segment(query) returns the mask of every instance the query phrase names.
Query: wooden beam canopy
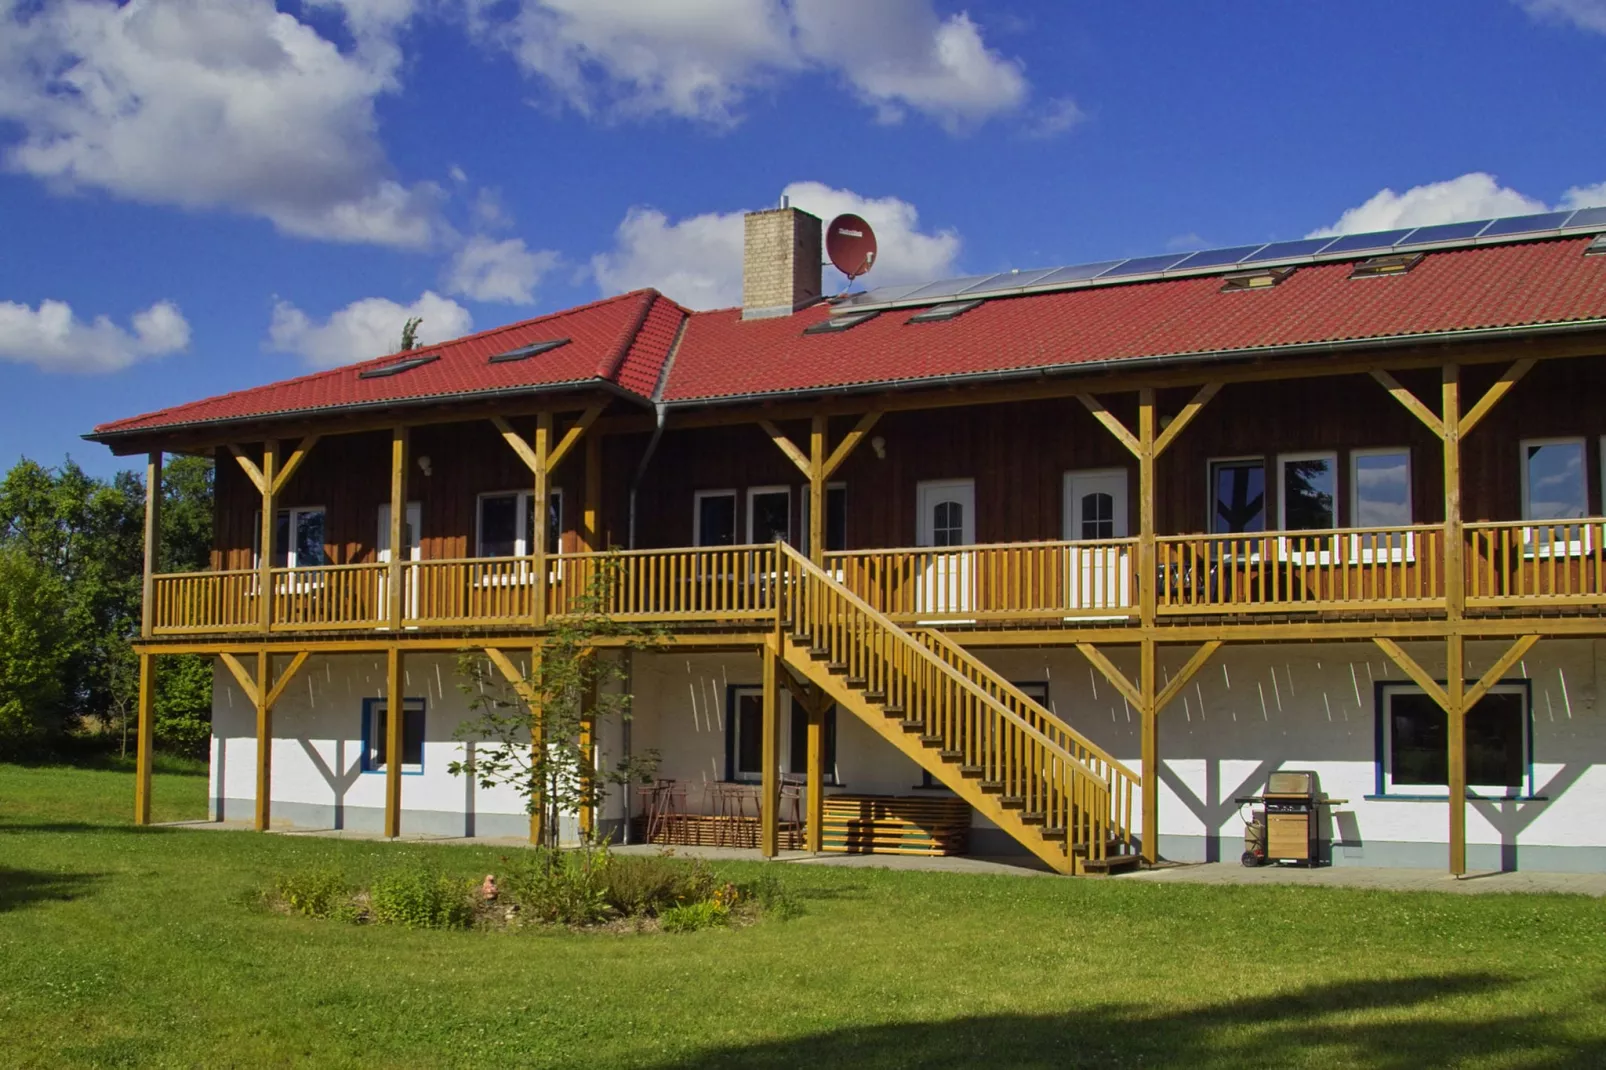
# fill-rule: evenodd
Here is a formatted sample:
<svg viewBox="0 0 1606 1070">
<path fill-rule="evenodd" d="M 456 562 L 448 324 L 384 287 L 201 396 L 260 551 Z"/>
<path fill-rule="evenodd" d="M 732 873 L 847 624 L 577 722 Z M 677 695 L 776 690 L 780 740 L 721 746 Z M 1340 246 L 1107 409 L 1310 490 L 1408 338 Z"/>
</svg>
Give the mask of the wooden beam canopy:
<svg viewBox="0 0 1606 1070">
<path fill-rule="evenodd" d="M 535 645 L 530 649 L 531 673 L 527 678 L 503 651 L 495 647 L 483 648 L 488 660 L 498 669 L 521 700 L 525 702 L 530 711 L 532 771 L 540 769 L 544 737 L 543 702 L 539 691 L 531 681 L 537 677 L 541 648 Z M 546 804 L 544 786 L 539 776 L 534 776 L 529 801 L 530 825 L 530 843 L 539 845 L 545 841 L 545 816 Z"/>
</svg>

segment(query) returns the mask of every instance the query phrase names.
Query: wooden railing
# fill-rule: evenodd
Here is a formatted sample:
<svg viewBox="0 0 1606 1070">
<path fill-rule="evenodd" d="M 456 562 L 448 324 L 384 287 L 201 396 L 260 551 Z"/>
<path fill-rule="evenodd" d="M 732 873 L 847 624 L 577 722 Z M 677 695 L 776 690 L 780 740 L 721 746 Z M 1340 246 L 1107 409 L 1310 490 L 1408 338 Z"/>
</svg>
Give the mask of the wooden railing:
<svg viewBox="0 0 1606 1070">
<path fill-rule="evenodd" d="M 404 564 L 407 583 L 417 588 L 407 590 L 404 618 L 408 624 L 422 627 L 458 624 L 483 625 L 530 623 L 533 619 L 536 583 L 534 559 L 520 558 L 446 559 Z"/>
<path fill-rule="evenodd" d="M 1133 806 L 1142 779 L 1136 773 L 1032 699 L 991 668 L 973 658 L 964 649 L 935 629 L 915 629 L 911 634 L 929 650 L 1050 739 L 1102 779 L 1108 787 L 1111 807 L 1110 824 L 1112 834 L 1129 846 L 1132 840 Z"/>
<path fill-rule="evenodd" d="M 1065 749 L 828 574 L 792 549 L 782 545 L 786 603 L 781 610 L 791 630 L 842 670 L 853 685 L 888 707 L 901 708 L 905 721 L 919 721 L 922 734 L 935 741 L 946 761 L 976 771 L 981 782 L 992 785 L 1049 829 L 1064 829 L 1067 854 L 1079 845 L 1090 859 L 1104 859 L 1108 854 L 1110 802 L 1108 785 Z"/>
<path fill-rule="evenodd" d="M 272 569 L 270 575 L 273 597 L 271 629 L 289 631 L 376 627 L 385 620 L 386 605 L 381 596 L 381 585 L 388 566 L 381 564 L 350 564 Z"/>
<path fill-rule="evenodd" d="M 261 618 L 256 593 L 259 577 L 255 570 L 231 570 L 187 573 L 159 574 L 153 577 L 152 592 L 153 601 L 152 624 L 154 633 L 172 635 L 252 631 L 260 628 Z"/>
<path fill-rule="evenodd" d="M 584 611 L 620 619 L 667 622 L 749 620 L 774 616 L 778 591 L 777 554 L 774 544 L 712 548 L 624 551 L 602 554 L 563 554 L 549 558 L 552 569 L 548 608 L 553 617 Z"/>
<path fill-rule="evenodd" d="M 1443 528 L 1426 526 L 1216 535 L 1161 536 L 1157 541 L 1157 610 L 1166 614 L 1355 610 L 1379 611 L 1444 604 Z"/>
<path fill-rule="evenodd" d="M 838 552 L 825 555 L 825 568 L 878 611 L 898 622 L 922 621 L 1123 618 L 1136 616 L 1135 570 L 1137 539 L 1096 542 L 1053 542 L 979 545 L 947 548 L 907 548 Z"/>
<path fill-rule="evenodd" d="M 1555 605 L 1599 605 L 1606 595 L 1606 521 L 1597 518 L 1565 521 L 1479 522 L 1464 525 L 1468 540 L 1466 597 L 1469 608 L 1492 609 L 1537 602 Z"/>
</svg>

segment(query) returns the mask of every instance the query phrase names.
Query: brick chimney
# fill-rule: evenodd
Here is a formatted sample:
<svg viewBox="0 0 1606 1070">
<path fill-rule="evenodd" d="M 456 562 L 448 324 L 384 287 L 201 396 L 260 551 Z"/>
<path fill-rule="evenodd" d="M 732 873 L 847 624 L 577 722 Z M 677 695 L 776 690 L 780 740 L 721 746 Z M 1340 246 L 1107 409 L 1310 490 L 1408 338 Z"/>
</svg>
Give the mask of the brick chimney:
<svg viewBox="0 0 1606 1070">
<path fill-rule="evenodd" d="M 822 221 L 815 215 L 784 205 L 779 208 L 746 213 L 744 217 L 743 301 L 742 319 L 754 319 L 788 315 L 818 300 L 822 294 Z"/>
</svg>

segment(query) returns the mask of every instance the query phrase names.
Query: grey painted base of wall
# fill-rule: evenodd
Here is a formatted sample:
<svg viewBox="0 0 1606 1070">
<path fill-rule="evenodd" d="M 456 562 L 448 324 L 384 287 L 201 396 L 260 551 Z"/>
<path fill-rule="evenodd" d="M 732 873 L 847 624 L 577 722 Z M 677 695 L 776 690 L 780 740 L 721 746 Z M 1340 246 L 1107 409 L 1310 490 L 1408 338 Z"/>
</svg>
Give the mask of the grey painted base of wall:
<svg viewBox="0 0 1606 1070">
<path fill-rule="evenodd" d="M 528 839 L 529 819 L 526 814 L 492 813 L 473 814 L 403 808 L 401 822 L 403 834 L 409 836 L 501 838 Z M 379 833 L 385 828 L 383 808 L 274 801 L 271 813 L 272 827 L 282 830 L 339 830 Z M 254 799 L 224 799 L 219 813 L 218 799 L 209 803 L 209 816 L 214 820 L 248 820 L 254 817 Z M 564 843 L 578 839 L 574 817 L 565 815 L 559 828 Z M 599 821 L 599 834 L 611 835 L 617 842 L 622 825 L 618 820 Z"/>
<path fill-rule="evenodd" d="M 1606 872 L 1606 847 L 1596 846 L 1512 845 L 1468 844 L 1466 865 L 1469 872 L 1516 871 L 1590 873 Z M 1389 841 L 1368 841 L 1359 844 L 1319 842 L 1320 865 L 1389 868 L 1449 869 L 1448 843 Z M 1180 862 L 1236 862 L 1243 854 L 1243 840 L 1234 837 L 1174 836 L 1161 833 L 1159 846 L 1162 858 Z"/>
</svg>

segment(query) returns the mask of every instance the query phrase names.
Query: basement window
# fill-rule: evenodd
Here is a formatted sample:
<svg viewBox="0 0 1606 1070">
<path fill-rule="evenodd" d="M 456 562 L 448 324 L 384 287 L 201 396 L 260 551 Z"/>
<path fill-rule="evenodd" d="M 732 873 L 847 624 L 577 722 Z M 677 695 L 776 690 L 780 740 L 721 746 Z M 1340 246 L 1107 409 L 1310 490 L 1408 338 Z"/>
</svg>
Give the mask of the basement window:
<svg viewBox="0 0 1606 1070">
<path fill-rule="evenodd" d="M 393 376 L 439 360 L 439 354 L 431 354 L 425 356 L 409 357 L 384 366 L 365 369 L 359 373 L 359 379 L 373 379 Z"/>
<path fill-rule="evenodd" d="M 880 309 L 869 311 L 834 315 L 823 321 L 805 328 L 803 332 L 805 335 L 829 333 L 834 333 L 847 330 L 874 318 L 880 314 Z"/>
<path fill-rule="evenodd" d="M 493 355 L 488 358 L 488 363 L 494 364 L 521 361 L 566 345 L 572 340 L 568 338 L 560 338 L 537 342 L 502 353 Z"/>
<path fill-rule="evenodd" d="M 1275 287 L 1295 272 L 1295 266 L 1284 267 L 1238 273 L 1225 276 L 1220 292 L 1234 292 L 1265 289 Z"/>
<path fill-rule="evenodd" d="M 1448 716 L 1435 700 L 1413 685 L 1382 684 L 1378 686 L 1379 743 L 1378 774 L 1380 795 L 1445 797 L 1448 789 Z M 1525 794 L 1531 770 L 1529 688 L 1523 680 L 1497 684 L 1466 714 L 1465 755 L 1468 793 L 1488 797 L 1519 797 Z"/>
<path fill-rule="evenodd" d="M 1409 272 L 1424 258 L 1424 253 L 1412 253 L 1408 254 L 1392 254 L 1370 258 L 1356 264 L 1349 278 L 1353 279 L 1399 275 Z"/>
<path fill-rule="evenodd" d="M 384 772 L 386 767 L 388 735 L 389 701 L 385 698 L 368 698 L 363 700 L 363 759 L 362 768 L 364 772 Z M 423 770 L 423 748 L 426 718 L 425 701 L 422 697 L 405 697 L 403 701 L 402 764 L 401 771 L 405 774 L 421 774 Z"/>
<path fill-rule="evenodd" d="M 983 300 L 977 299 L 961 302 L 952 302 L 936 306 L 922 311 L 910 317 L 908 324 L 940 322 L 951 320 L 983 304 Z"/>
</svg>

